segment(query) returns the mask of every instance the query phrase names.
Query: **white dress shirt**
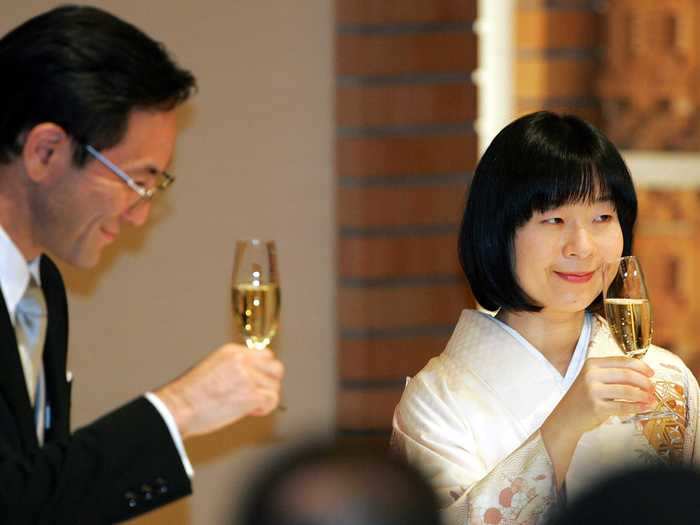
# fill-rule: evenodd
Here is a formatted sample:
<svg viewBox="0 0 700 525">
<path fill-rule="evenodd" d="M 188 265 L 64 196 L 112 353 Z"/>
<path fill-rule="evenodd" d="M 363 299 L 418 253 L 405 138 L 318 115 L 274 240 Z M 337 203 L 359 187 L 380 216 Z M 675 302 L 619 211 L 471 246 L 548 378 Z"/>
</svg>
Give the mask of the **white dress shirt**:
<svg viewBox="0 0 700 525">
<path fill-rule="evenodd" d="M 40 286 L 39 257 L 27 263 L 19 250 L 0 225 L 0 286 L 11 320 L 14 326 L 16 309 L 32 276 Z M 154 406 L 160 414 L 170 432 L 172 438 L 181 458 L 183 466 L 190 478 L 195 474 L 185 450 L 182 439 L 174 418 L 164 403 L 154 393 L 148 392 L 144 395 Z M 31 370 L 31 362 L 27 349 L 20 345 L 19 350 L 20 358 L 25 378 L 25 384 L 29 384 L 27 377 Z"/>
</svg>

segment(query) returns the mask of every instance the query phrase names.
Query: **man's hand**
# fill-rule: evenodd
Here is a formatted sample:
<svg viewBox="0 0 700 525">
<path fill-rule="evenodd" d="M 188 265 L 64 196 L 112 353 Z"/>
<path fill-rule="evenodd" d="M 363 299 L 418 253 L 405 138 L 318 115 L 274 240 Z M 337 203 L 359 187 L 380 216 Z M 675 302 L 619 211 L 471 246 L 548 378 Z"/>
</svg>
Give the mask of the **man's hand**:
<svg viewBox="0 0 700 525">
<path fill-rule="evenodd" d="M 183 375 L 154 392 L 165 404 L 173 415 L 183 439 L 191 436 L 209 433 L 250 415 L 261 416 L 268 414 L 278 406 L 280 386 L 284 371 L 282 363 L 276 359 L 270 350 L 252 350 L 238 344 L 227 344 L 212 353 Z"/>
</svg>

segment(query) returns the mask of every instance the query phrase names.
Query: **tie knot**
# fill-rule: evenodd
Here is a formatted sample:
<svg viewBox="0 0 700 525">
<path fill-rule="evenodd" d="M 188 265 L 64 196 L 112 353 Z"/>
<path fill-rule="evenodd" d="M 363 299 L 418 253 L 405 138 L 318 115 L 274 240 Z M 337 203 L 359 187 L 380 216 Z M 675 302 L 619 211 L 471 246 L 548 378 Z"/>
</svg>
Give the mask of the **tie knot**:
<svg viewBox="0 0 700 525">
<path fill-rule="evenodd" d="M 27 316 L 35 319 L 47 316 L 46 315 L 46 306 L 42 290 L 32 276 L 23 295 L 18 304 L 17 309 L 18 315 Z"/>
</svg>

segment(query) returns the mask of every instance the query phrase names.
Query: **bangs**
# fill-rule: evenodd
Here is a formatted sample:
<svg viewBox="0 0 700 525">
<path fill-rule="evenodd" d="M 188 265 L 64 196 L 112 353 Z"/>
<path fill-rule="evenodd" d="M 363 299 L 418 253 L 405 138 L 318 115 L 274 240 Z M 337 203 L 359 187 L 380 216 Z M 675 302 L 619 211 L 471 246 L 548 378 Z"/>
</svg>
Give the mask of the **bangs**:
<svg viewBox="0 0 700 525">
<path fill-rule="evenodd" d="M 580 204 L 592 205 L 599 202 L 610 202 L 617 208 L 614 189 L 611 182 L 591 163 L 580 164 L 575 162 L 569 162 L 554 169 L 542 170 L 532 170 L 523 187 L 519 188 L 522 196 L 519 200 L 523 205 L 522 209 L 516 211 L 515 217 L 516 227 L 521 226 L 529 220 L 535 212 L 542 213 L 565 205 Z"/>
<path fill-rule="evenodd" d="M 561 116 L 548 112 L 537 112 L 519 118 L 504 128 L 493 140 L 478 163 L 471 183 L 459 234 L 459 250 L 460 262 L 476 299 L 484 307 L 490 310 L 501 308 L 516 311 L 541 311 L 541 305 L 536 304 L 521 288 L 515 275 L 514 244 L 517 229 L 526 224 L 536 212 L 545 212 L 563 206 L 575 204 L 592 205 L 601 202 L 612 204 L 623 235 L 623 256 L 631 253 L 637 210 L 637 201 L 633 182 L 628 169 L 616 148 L 597 128 L 574 116 Z M 602 302 L 601 295 L 588 307 L 595 310 Z"/>
</svg>

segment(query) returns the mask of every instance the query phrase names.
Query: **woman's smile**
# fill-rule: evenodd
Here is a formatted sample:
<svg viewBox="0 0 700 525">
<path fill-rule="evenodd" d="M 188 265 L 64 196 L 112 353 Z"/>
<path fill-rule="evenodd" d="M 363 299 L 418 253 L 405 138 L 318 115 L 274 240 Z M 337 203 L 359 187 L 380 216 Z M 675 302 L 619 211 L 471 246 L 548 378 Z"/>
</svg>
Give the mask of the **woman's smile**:
<svg viewBox="0 0 700 525">
<path fill-rule="evenodd" d="M 562 272 L 554 271 L 555 274 L 562 279 L 568 282 L 575 283 L 585 283 L 589 282 L 592 278 L 595 272 Z"/>
</svg>

